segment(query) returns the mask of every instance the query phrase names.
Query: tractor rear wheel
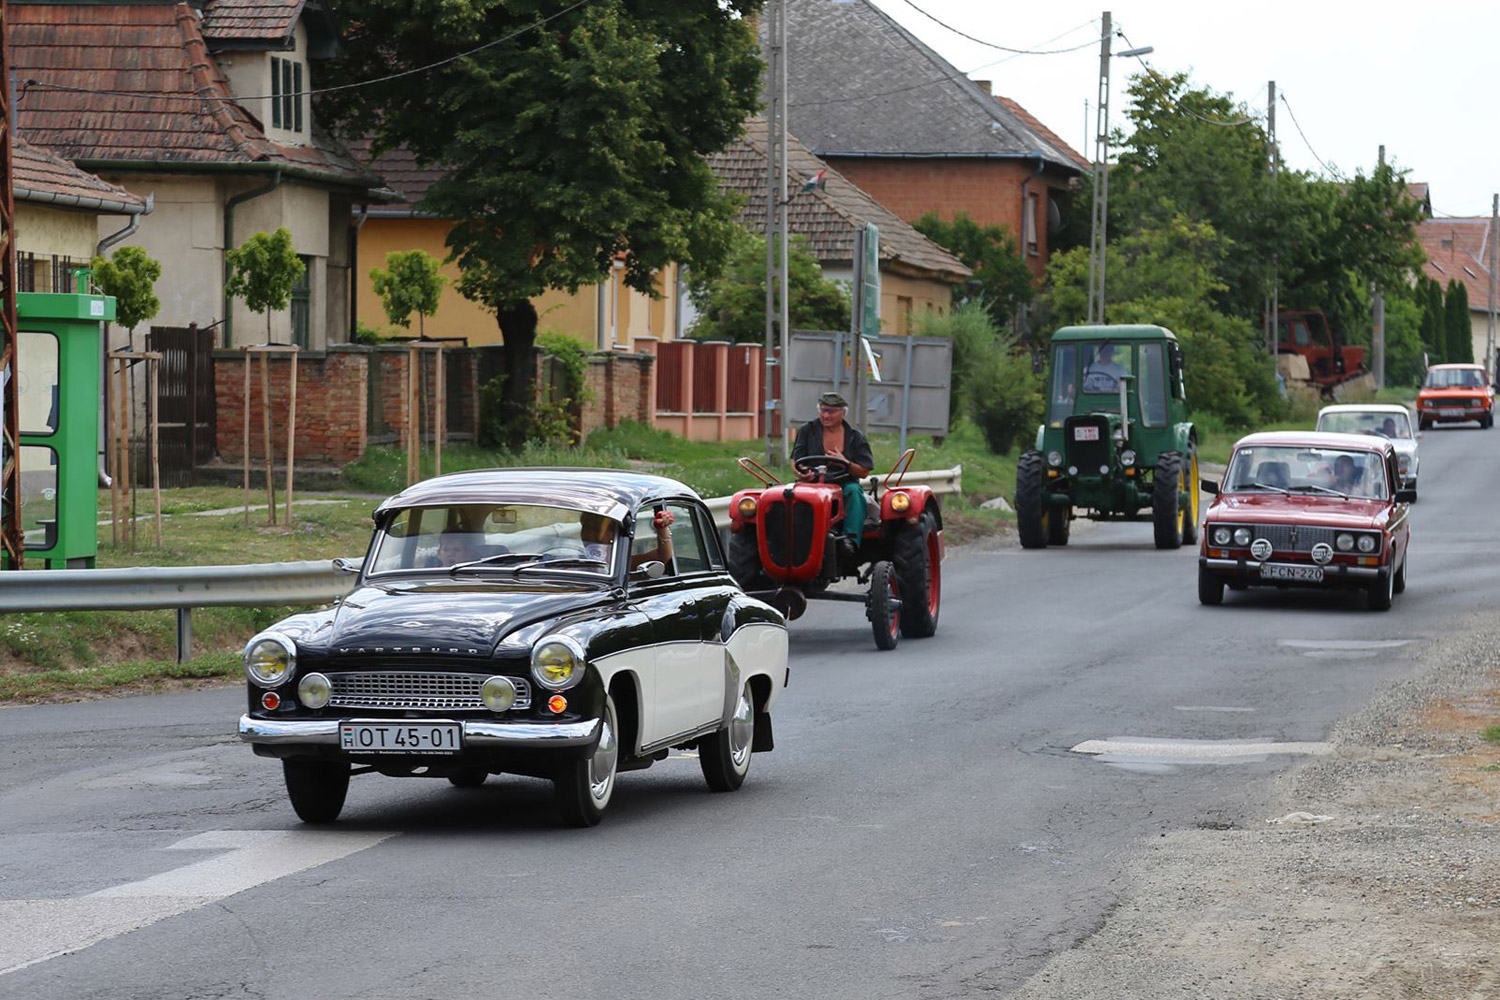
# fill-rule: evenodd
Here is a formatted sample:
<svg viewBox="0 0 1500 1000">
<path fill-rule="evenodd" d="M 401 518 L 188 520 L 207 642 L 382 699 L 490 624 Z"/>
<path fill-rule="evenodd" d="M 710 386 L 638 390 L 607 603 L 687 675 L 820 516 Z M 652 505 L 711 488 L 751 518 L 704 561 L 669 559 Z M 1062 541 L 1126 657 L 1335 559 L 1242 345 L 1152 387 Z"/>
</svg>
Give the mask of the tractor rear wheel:
<svg viewBox="0 0 1500 1000">
<path fill-rule="evenodd" d="M 1164 452 L 1159 457 L 1155 468 L 1153 486 L 1153 518 L 1155 545 L 1158 549 L 1174 549 L 1182 546 L 1184 514 L 1180 503 L 1179 486 L 1181 468 L 1180 455 L 1175 452 Z"/>
<path fill-rule="evenodd" d="M 932 636 L 937 630 L 941 595 L 940 544 L 932 511 L 924 510 L 916 525 L 903 525 L 895 533 L 892 546 L 892 556 L 903 600 L 900 612 L 900 633 L 907 638 L 923 638 Z"/>
<path fill-rule="evenodd" d="M 1048 539 L 1048 520 L 1043 477 L 1043 457 L 1040 452 L 1032 450 L 1024 453 L 1018 461 L 1015 506 L 1019 539 L 1023 548 L 1034 549 L 1046 547 Z"/>
<path fill-rule="evenodd" d="M 1196 442 L 1190 442 L 1186 456 L 1181 467 L 1182 478 L 1181 491 L 1187 498 L 1187 503 L 1184 509 L 1182 532 L 1182 545 L 1192 545 L 1198 541 L 1201 492 L 1200 490 L 1199 467 Z"/>
<path fill-rule="evenodd" d="M 739 531 L 730 533 L 727 558 L 730 574 L 742 589 L 750 590 L 762 581 L 763 576 L 759 553 L 757 533 L 752 528 L 746 527 Z"/>
<path fill-rule="evenodd" d="M 883 560 L 875 563 L 872 570 L 867 605 L 867 615 L 871 622 L 874 639 L 878 650 L 890 650 L 896 648 L 900 633 L 900 616 L 896 605 L 899 592 L 897 578 L 891 563 Z"/>
</svg>

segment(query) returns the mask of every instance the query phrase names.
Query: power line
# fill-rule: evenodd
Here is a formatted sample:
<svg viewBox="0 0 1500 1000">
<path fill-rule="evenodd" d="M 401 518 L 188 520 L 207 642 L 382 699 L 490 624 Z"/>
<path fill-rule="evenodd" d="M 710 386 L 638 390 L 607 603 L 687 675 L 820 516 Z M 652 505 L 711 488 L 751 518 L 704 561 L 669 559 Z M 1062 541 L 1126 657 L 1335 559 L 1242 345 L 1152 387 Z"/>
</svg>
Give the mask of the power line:
<svg viewBox="0 0 1500 1000">
<path fill-rule="evenodd" d="M 1278 96 L 1282 104 L 1286 106 L 1289 115 L 1299 135 L 1307 148 L 1326 173 L 1336 179 L 1342 176 L 1336 168 L 1331 167 L 1320 157 L 1307 138 L 1298 121 L 1294 111 L 1287 100 L 1284 91 L 1279 91 Z"/>
<path fill-rule="evenodd" d="M 1048 55 L 1063 54 L 1081 50 L 1094 44 L 1092 40 L 1070 48 L 1051 50 L 1032 50 L 1012 48 L 987 41 L 968 34 L 961 30 L 941 20 L 911 0 L 902 0 L 911 8 L 950 32 L 977 44 L 993 49 L 1017 55 Z"/>
<path fill-rule="evenodd" d="M 1258 122 L 1258 116 L 1244 116 L 1234 119 L 1216 119 L 1198 113 L 1178 103 L 1176 107 L 1168 108 L 1192 117 L 1207 124 L 1224 127 L 1236 127 L 1247 124 Z M 1141 55 L 1134 56 L 1146 71 L 1159 80 L 1167 79 L 1159 72 Z M 1118 34 L 1131 48 L 1135 47 L 1121 29 Z"/>
</svg>

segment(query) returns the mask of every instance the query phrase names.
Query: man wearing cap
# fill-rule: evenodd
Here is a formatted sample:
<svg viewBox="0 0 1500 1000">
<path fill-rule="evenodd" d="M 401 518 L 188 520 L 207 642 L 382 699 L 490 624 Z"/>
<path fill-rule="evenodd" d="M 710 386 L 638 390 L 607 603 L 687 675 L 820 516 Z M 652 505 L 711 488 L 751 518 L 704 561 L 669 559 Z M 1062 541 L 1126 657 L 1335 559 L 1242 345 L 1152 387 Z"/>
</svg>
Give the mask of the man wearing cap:
<svg viewBox="0 0 1500 1000">
<path fill-rule="evenodd" d="M 794 462 L 800 458 L 823 455 L 845 459 L 849 464 L 847 470 L 829 470 L 823 481 L 841 484 L 845 512 L 840 539 L 841 555 L 851 558 L 861 536 L 866 512 L 866 499 L 858 480 L 869 474 L 873 465 L 873 454 L 868 438 L 846 421 L 848 403 L 839 393 L 830 391 L 822 394 L 818 399 L 819 417 L 798 429 L 791 455 Z M 799 479 L 810 482 L 817 474 L 808 469 L 797 473 Z"/>
</svg>

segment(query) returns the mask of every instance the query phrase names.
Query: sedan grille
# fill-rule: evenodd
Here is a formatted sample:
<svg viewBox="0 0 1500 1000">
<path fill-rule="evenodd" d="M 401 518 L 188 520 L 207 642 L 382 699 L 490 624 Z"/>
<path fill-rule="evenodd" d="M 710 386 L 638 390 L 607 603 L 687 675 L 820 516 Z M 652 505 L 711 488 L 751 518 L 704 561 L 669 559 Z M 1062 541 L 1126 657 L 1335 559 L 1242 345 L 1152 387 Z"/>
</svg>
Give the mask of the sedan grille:
<svg viewBox="0 0 1500 1000">
<path fill-rule="evenodd" d="M 329 705 L 336 708 L 381 709 L 481 710 L 485 708 L 481 695 L 481 687 L 488 674 L 379 671 L 328 673 L 332 691 Z M 510 676 L 517 689 L 516 709 L 530 708 L 531 688 L 528 679 Z"/>
<path fill-rule="evenodd" d="M 1335 528 L 1285 525 L 1250 525 L 1253 538 L 1264 538 L 1270 542 L 1274 551 L 1283 552 L 1310 552 L 1318 543 L 1325 543 L 1332 546 L 1337 532 Z"/>
</svg>

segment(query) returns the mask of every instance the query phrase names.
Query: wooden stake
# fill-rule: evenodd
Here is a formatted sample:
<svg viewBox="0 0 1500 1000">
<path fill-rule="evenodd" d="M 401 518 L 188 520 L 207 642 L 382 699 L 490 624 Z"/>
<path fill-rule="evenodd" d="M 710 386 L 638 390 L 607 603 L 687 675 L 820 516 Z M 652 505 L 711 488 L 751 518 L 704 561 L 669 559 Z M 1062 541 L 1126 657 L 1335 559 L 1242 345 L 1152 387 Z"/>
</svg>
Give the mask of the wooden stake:
<svg viewBox="0 0 1500 1000">
<path fill-rule="evenodd" d="M 126 512 L 125 533 L 129 549 L 134 552 L 136 545 L 136 535 L 134 513 L 132 474 L 134 412 L 129 399 L 129 384 L 132 374 L 128 360 L 121 360 L 122 380 L 127 391 L 121 393 L 122 423 L 124 432 L 122 472 L 122 501 Z"/>
<path fill-rule="evenodd" d="M 408 457 L 408 485 L 414 484 L 420 477 L 420 442 L 419 433 L 420 405 L 417 385 L 419 373 L 417 369 L 420 355 L 417 348 L 409 348 L 407 371 L 408 420 L 406 430 Z"/>
<path fill-rule="evenodd" d="M 293 517 L 294 448 L 295 444 L 298 362 L 298 352 L 295 347 L 290 353 L 289 400 L 287 436 L 285 521 L 287 528 L 291 528 Z"/>
<path fill-rule="evenodd" d="M 434 409 L 433 430 L 435 460 L 434 475 L 441 475 L 442 447 L 446 421 L 445 406 L 445 373 L 443 361 L 443 351 L 440 346 L 435 352 L 435 394 L 436 400 Z"/>
<path fill-rule="evenodd" d="M 154 358 L 147 361 L 149 377 L 151 406 L 150 433 L 150 455 L 155 514 L 155 543 L 158 548 L 163 545 L 162 524 L 162 508 L 159 467 L 159 360 Z"/>
<path fill-rule="evenodd" d="M 262 424 L 265 453 L 264 462 L 268 504 L 269 523 L 273 525 L 277 523 L 273 473 L 274 450 L 271 435 L 271 401 L 268 356 L 264 351 L 260 356 L 260 364 L 262 383 L 263 419 Z"/>
<path fill-rule="evenodd" d="M 107 448 L 115 474 L 111 477 L 111 510 L 112 546 L 118 548 L 120 544 L 121 485 L 120 476 L 120 426 L 119 403 L 120 393 L 118 387 L 119 362 L 112 357 L 108 357 L 109 383 L 112 394 L 108 423 Z"/>
<path fill-rule="evenodd" d="M 243 395 L 244 399 L 243 412 L 243 451 L 244 523 L 247 528 L 250 522 L 250 409 L 252 371 L 251 356 L 248 348 L 242 348 L 244 358 Z"/>
</svg>

